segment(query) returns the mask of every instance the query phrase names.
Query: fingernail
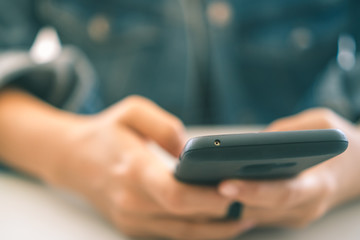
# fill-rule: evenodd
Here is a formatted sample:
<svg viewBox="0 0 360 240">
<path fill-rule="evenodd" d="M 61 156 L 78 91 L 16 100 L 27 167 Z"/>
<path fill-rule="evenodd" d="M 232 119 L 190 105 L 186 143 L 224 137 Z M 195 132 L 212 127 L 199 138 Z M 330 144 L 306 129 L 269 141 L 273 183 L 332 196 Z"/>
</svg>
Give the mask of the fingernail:
<svg viewBox="0 0 360 240">
<path fill-rule="evenodd" d="M 228 197 L 235 197 L 239 194 L 239 190 L 237 186 L 233 184 L 225 184 L 221 186 L 220 191 L 221 194 Z"/>
</svg>

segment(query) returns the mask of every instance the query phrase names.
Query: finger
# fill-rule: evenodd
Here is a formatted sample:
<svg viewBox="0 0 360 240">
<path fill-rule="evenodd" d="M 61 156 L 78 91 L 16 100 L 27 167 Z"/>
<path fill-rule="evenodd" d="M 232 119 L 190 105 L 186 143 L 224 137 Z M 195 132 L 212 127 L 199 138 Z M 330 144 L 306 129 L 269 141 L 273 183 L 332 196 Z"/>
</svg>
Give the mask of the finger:
<svg viewBox="0 0 360 240">
<path fill-rule="evenodd" d="M 282 131 L 301 130 L 322 129 L 323 125 L 316 119 L 309 118 L 305 117 L 302 115 L 296 115 L 294 116 L 278 120 L 269 125 L 265 130 L 266 131 Z"/>
<path fill-rule="evenodd" d="M 117 214 L 119 213 L 123 213 L 146 217 L 152 216 L 157 217 L 171 217 L 175 216 L 165 208 L 151 196 L 141 188 L 136 184 L 126 183 L 122 186 L 128 190 L 126 191 L 120 191 L 114 192 L 111 196 L 111 202 L 114 206 L 110 209 L 116 209 Z M 220 217 L 216 215 L 209 213 L 202 213 L 194 212 L 193 214 L 185 212 L 176 215 L 180 217 L 184 219 L 199 220 L 219 219 Z M 225 214 L 224 213 L 220 213 L 221 217 Z"/>
<path fill-rule="evenodd" d="M 187 222 L 171 219 L 162 219 L 151 223 L 148 229 L 154 231 L 154 236 L 163 236 L 168 237 L 172 239 L 204 239 L 208 240 L 215 239 L 226 239 L 238 236 L 243 233 L 254 227 L 254 224 L 251 222 L 193 222 Z M 166 226 L 166 230 L 165 230 L 163 226 Z"/>
<path fill-rule="evenodd" d="M 288 215 L 292 214 L 288 210 L 280 209 L 270 209 L 266 208 L 252 207 L 247 206 L 243 208 L 242 216 L 242 220 L 251 221 L 251 222 L 255 222 L 257 226 L 280 226 L 280 224 L 284 219 L 288 219 Z"/>
<path fill-rule="evenodd" d="M 183 125 L 179 119 L 167 112 L 151 101 L 141 97 L 133 96 L 122 101 L 118 109 L 120 109 L 120 121 L 124 124 L 146 137 L 155 141 L 166 150 L 175 156 L 179 155 L 185 143 L 185 131 Z"/>
<path fill-rule="evenodd" d="M 243 203 L 243 205 L 267 208 L 291 208 L 307 201 L 317 195 L 320 188 L 320 183 L 317 177 L 312 174 L 302 174 L 295 178 L 287 180 L 257 181 L 229 180 L 222 182 L 219 186 L 219 192 L 223 195 Z"/>
<path fill-rule="evenodd" d="M 182 183 L 176 180 L 172 172 L 171 172 L 161 163 L 154 161 L 141 175 L 142 179 L 141 181 L 148 193 L 150 195 L 169 213 L 174 215 L 181 216 L 206 215 L 215 218 L 223 218 L 226 214 L 228 207 L 232 201 L 220 195 L 217 191 L 216 187 L 191 185 Z"/>
<path fill-rule="evenodd" d="M 284 209 L 273 209 L 253 207 L 245 207 L 242 214 L 242 220 L 251 222 L 256 223 L 257 226 L 269 226 L 276 227 L 283 226 L 281 227 L 290 226 L 294 226 L 296 221 L 301 222 L 303 217 L 302 211 L 306 211 L 307 210 L 302 208 L 290 209 L 292 210 Z"/>
<path fill-rule="evenodd" d="M 135 189 L 124 193 L 118 193 L 113 195 L 111 200 L 112 206 L 108 206 L 112 209 L 116 209 L 113 214 L 127 214 L 142 217 L 174 217 L 174 214 L 164 211 L 164 208 L 160 204 L 156 202 L 146 194 L 144 192 L 135 190 L 137 186 L 130 186 Z M 184 213 L 177 214 L 177 218 L 178 217 L 185 220 L 207 221 L 212 220 L 219 219 L 219 217 L 215 217 L 208 213 L 198 214 L 196 213 L 191 215 Z"/>
<path fill-rule="evenodd" d="M 179 182 L 174 178 L 174 174 L 164 162 L 159 159 L 144 145 L 135 140 L 136 136 L 127 136 L 127 139 L 132 139 L 134 143 L 126 147 L 131 149 L 133 145 L 137 145 L 135 154 L 128 154 L 128 158 L 123 158 L 122 164 L 112 169 L 112 175 L 116 177 L 113 184 L 130 185 L 125 192 L 121 192 L 116 197 L 115 206 L 119 206 L 130 211 L 139 213 L 141 211 L 136 211 L 136 205 L 142 205 L 148 213 L 155 213 L 159 215 L 173 215 L 185 217 L 200 215 L 212 218 L 223 218 L 226 214 L 230 200 L 220 195 L 215 187 L 188 185 Z M 140 200 L 149 198 L 155 202 L 156 206 L 145 204 Z M 133 188 L 141 192 L 142 195 L 134 193 Z M 123 135 L 127 132 L 125 129 Z"/>
<path fill-rule="evenodd" d="M 158 237 L 174 239 L 202 239 L 206 240 L 217 239 L 225 239 L 237 236 L 247 231 L 255 226 L 252 222 L 244 221 L 235 222 L 237 221 L 225 222 L 197 222 L 171 218 L 140 218 L 132 216 L 123 216 L 125 215 L 119 217 L 117 223 L 120 229 L 128 235 L 135 237 Z"/>
<path fill-rule="evenodd" d="M 317 108 L 313 109 L 307 110 L 295 115 L 277 120 L 270 124 L 264 131 L 281 131 L 298 130 L 302 130 L 321 129 L 334 128 L 337 122 L 339 122 L 339 117 L 332 111 L 328 109 L 322 108 Z"/>
<path fill-rule="evenodd" d="M 256 226 L 289 227 L 298 228 L 306 226 L 315 220 L 319 219 L 326 211 L 326 209 L 319 207 L 313 207 L 317 203 L 311 204 L 308 203 L 293 209 L 274 209 L 247 207 L 244 208 L 242 216 L 242 219 L 246 221 L 256 223 Z"/>
</svg>

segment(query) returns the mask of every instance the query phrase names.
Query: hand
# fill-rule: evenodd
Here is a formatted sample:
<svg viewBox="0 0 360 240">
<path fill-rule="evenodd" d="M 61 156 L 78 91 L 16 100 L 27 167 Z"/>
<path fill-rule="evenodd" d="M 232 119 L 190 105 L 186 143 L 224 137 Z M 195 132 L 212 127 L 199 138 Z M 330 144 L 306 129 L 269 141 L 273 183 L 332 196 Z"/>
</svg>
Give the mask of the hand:
<svg viewBox="0 0 360 240">
<path fill-rule="evenodd" d="M 85 120 L 73 130 L 69 142 L 68 154 L 50 181 L 58 185 L 65 186 L 83 194 L 109 219 L 125 234 L 138 237 L 165 237 L 175 239 L 223 239 L 237 235 L 252 227 L 252 222 L 246 221 L 217 221 L 225 216 L 231 200 L 220 195 L 215 187 L 204 187 L 182 184 L 174 178 L 172 170 L 162 161 L 158 159 L 148 147 L 149 141 L 154 141 L 174 156 L 178 157 L 185 142 L 183 125 L 178 119 L 161 109 L 150 101 L 140 97 L 130 97 L 94 117 L 90 117 Z"/>
<path fill-rule="evenodd" d="M 360 188 L 358 184 L 360 180 L 360 162 L 357 160 L 360 155 L 360 133 L 357 127 L 329 110 L 325 109 L 312 109 L 291 117 L 278 120 L 271 124 L 265 131 L 278 131 L 339 128 L 346 134 L 349 141 L 349 147 L 344 153 L 330 160 L 306 170 L 294 178 L 285 180 L 260 181 L 228 180 L 221 183 L 218 189 L 221 194 L 234 201 L 238 201 L 244 204 L 244 209 L 242 219 L 247 221 L 251 221 L 257 225 L 262 226 L 276 226 L 299 227 L 305 226 L 324 215 L 328 210 L 337 205 L 360 195 Z"/>
</svg>

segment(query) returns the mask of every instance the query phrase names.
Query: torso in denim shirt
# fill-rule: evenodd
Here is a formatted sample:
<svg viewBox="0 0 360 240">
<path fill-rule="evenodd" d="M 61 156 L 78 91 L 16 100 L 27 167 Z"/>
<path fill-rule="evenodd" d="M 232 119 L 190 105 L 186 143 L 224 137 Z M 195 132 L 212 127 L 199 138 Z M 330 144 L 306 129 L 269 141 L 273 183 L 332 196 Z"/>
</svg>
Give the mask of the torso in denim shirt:
<svg viewBox="0 0 360 240">
<path fill-rule="evenodd" d="M 206 0 L 106 0 L 102 1 L 88 0 L 41 0 L 38 7 L 44 22 L 56 26 L 63 43 L 76 45 L 84 51 L 96 68 L 101 85 L 101 96 L 107 106 L 131 94 L 138 94 L 148 97 L 189 123 L 264 123 L 285 115 L 291 114 L 317 104 L 307 101 L 307 96 L 318 76 L 336 55 L 339 34 L 353 31 L 350 26 L 352 5 L 351 0 L 226 0 L 222 1 Z"/>
</svg>

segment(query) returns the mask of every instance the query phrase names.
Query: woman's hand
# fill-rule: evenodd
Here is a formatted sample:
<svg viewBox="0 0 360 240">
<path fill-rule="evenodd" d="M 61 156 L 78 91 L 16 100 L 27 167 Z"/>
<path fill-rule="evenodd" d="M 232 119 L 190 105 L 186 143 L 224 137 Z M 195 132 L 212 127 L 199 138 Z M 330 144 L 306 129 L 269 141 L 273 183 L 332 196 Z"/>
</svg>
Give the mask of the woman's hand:
<svg viewBox="0 0 360 240">
<path fill-rule="evenodd" d="M 178 119 L 166 112 L 150 101 L 140 97 L 130 97 L 99 114 L 91 116 L 82 116 L 59 110 L 47 104 L 27 93 L 16 89 L 3 89 L 0 93 L 0 158 L 7 165 L 32 175 L 52 184 L 78 192 L 88 199 L 111 221 L 126 235 L 142 237 L 162 237 L 174 239 L 225 239 L 239 234 L 252 227 L 252 223 L 245 221 L 234 221 L 226 222 L 219 220 L 225 216 L 231 200 L 220 195 L 215 187 L 204 187 L 182 184 L 174 178 L 172 169 L 149 150 L 148 143 L 153 140 L 174 156 L 178 156 L 184 144 L 184 127 Z"/>
<path fill-rule="evenodd" d="M 265 131 L 279 131 L 334 128 L 341 129 L 346 135 L 349 141 L 349 147 L 344 153 L 330 160 L 306 170 L 294 178 L 286 180 L 259 181 L 229 180 L 225 181 L 220 184 L 218 189 L 221 194 L 234 201 L 238 201 L 244 204 L 244 209 L 242 219 L 247 221 L 251 221 L 257 225 L 262 226 L 277 226 L 300 227 L 305 226 L 324 215 L 330 209 L 339 204 L 354 198 L 360 195 L 360 188 L 358 183 L 360 182 L 360 131 L 356 126 L 345 120 L 331 111 L 326 109 L 312 109 L 291 117 L 278 120 L 271 124 Z"/>
<path fill-rule="evenodd" d="M 60 165 L 56 167 L 55 173 L 48 181 L 74 190 L 83 194 L 109 219 L 125 234 L 138 237 L 165 237 L 175 239 L 223 239 L 237 235 L 252 227 L 252 223 L 247 221 L 236 221 L 228 222 L 217 220 L 225 217 L 230 200 L 220 195 L 215 187 L 204 187 L 182 184 L 175 179 L 172 170 L 162 161 L 156 157 L 148 147 L 149 141 L 154 141 L 174 156 L 178 157 L 185 142 L 183 123 L 148 100 L 140 97 L 129 97 L 98 115 L 86 119 L 72 130 L 66 157 Z"/>
</svg>

